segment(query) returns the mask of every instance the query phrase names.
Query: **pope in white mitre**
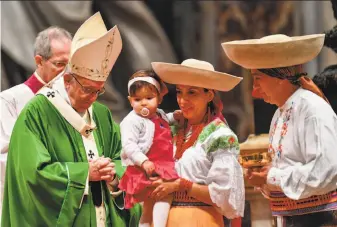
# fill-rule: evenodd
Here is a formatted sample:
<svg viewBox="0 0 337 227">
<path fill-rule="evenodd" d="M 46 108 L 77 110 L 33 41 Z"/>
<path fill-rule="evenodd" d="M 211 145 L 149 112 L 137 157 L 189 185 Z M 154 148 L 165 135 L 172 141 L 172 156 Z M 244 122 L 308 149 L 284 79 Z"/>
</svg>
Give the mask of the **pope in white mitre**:
<svg viewBox="0 0 337 227">
<path fill-rule="evenodd" d="M 121 142 L 119 128 L 112 118 L 109 109 L 96 101 L 97 97 L 104 92 L 104 85 L 122 49 L 122 41 L 117 26 L 107 31 L 100 14 L 96 13 L 86 21 L 77 31 L 72 41 L 70 58 L 68 68 L 63 76 L 53 88 L 44 87 L 24 108 L 18 118 L 14 127 L 9 147 L 4 195 L 2 218 L 2 226 L 82 226 L 137 226 L 139 217 L 139 205 L 130 210 L 124 210 L 123 194 L 117 188 L 119 179 L 123 173 L 120 161 Z"/>
</svg>

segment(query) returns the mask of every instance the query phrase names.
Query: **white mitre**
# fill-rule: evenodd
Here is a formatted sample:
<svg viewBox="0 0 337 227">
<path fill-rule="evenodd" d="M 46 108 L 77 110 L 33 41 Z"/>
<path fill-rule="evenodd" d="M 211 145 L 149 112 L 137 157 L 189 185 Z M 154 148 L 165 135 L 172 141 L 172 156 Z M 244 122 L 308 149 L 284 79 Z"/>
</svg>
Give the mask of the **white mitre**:
<svg viewBox="0 0 337 227">
<path fill-rule="evenodd" d="M 120 53 L 122 48 L 122 40 L 117 26 L 115 26 L 111 29 L 108 32 L 100 13 L 97 12 L 83 23 L 74 36 L 72 43 L 69 64 L 71 72 L 77 75 L 94 81 L 106 81 L 108 76 Z"/>
</svg>

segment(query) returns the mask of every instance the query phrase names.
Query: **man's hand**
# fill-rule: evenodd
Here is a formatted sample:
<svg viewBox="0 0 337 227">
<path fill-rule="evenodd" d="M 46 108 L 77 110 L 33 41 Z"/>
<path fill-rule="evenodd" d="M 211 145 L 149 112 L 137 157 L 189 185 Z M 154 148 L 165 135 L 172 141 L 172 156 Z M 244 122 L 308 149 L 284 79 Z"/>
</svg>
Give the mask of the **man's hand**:
<svg viewBox="0 0 337 227">
<path fill-rule="evenodd" d="M 259 171 L 261 172 L 253 172 L 252 170 L 248 169 L 246 176 L 246 181 L 247 179 L 248 183 L 256 187 L 261 187 L 265 184 L 267 183 L 267 176 L 269 171 L 271 167 L 272 166 L 265 166 Z"/>
<path fill-rule="evenodd" d="M 100 158 L 93 160 L 89 160 L 89 181 L 95 181 L 108 180 L 111 178 L 112 172 L 114 177 L 114 164 L 112 163 L 110 158 L 100 157 Z"/>
<path fill-rule="evenodd" d="M 148 160 L 147 160 L 143 162 L 141 166 L 141 167 L 146 173 L 148 177 L 151 177 L 154 173 L 155 167 L 154 163 Z"/>
<path fill-rule="evenodd" d="M 111 161 L 108 165 L 103 168 L 102 167 L 99 171 L 101 175 L 101 179 L 107 181 L 105 182 L 110 182 L 114 180 L 115 176 L 115 164 L 112 162 Z"/>
</svg>

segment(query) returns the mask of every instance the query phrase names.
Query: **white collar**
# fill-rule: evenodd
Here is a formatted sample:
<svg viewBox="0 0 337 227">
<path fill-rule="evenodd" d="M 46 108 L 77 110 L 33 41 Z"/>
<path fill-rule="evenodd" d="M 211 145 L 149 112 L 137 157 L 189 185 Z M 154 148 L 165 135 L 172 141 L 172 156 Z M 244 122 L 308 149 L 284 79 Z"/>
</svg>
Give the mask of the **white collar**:
<svg viewBox="0 0 337 227">
<path fill-rule="evenodd" d="M 296 99 L 298 93 L 303 90 L 300 86 L 296 91 L 292 94 L 291 95 L 283 105 L 283 106 L 279 108 L 281 112 L 285 109 L 288 109 L 292 104 L 294 100 L 295 99 Z"/>
<path fill-rule="evenodd" d="M 88 137 L 91 133 L 96 127 L 96 125 L 93 119 L 92 118 L 93 114 L 92 113 L 92 106 L 89 107 L 88 112 L 90 113 L 88 113 L 91 118 L 90 120 L 91 120 L 90 124 L 87 124 L 83 118 L 72 108 L 70 104 L 66 102 L 59 92 L 59 91 L 51 89 L 47 87 L 43 87 L 38 93 L 43 94 L 55 107 L 60 113 L 77 131 L 83 135 L 83 136 Z"/>
<path fill-rule="evenodd" d="M 58 92 L 61 97 L 70 105 L 71 105 L 71 103 L 67 92 L 64 85 L 64 78 L 65 77 L 61 76 L 52 84 L 52 89 Z"/>
<path fill-rule="evenodd" d="M 34 74 L 37 79 L 44 85 L 46 85 L 46 81 L 45 83 L 42 78 L 41 78 L 37 72 L 36 70 L 34 73 Z"/>
</svg>

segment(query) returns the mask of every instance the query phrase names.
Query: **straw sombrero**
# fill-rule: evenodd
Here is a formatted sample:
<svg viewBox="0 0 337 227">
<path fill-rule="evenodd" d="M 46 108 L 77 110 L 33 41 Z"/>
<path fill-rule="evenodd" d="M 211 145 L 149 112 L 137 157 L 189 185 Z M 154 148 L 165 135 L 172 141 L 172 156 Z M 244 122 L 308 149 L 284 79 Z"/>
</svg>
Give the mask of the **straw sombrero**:
<svg viewBox="0 0 337 227">
<path fill-rule="evenodd" d="M 164 82 L 177 85 L 186 85 L 205 88 L 210 89 L 221 91 L 228 91 L 234 88 L 243 78 L 238 77 L 225 73 L 215 71 L 213 65 L 208 62 L 194 59 L 188 59 L 179 64 L 174 64 L 159 62 L 151 62 L 153 69 L 156 73 Z"/>
<path fill-rule="evenodd" d="M 260 39 L 254 39 L 238 41 L 233 41 L 222 43 L 222 46 L 229 59 L 247 69 L 254 69 L 273 68 L 284 67 L 302 64 L 308 62 L 317 56 L 323 47 L 324 39 L 325 34 L 317 34 L 302 36 L 289 37 L 282 34 L 277 34 L 264 37 Z"/>
</svg>

